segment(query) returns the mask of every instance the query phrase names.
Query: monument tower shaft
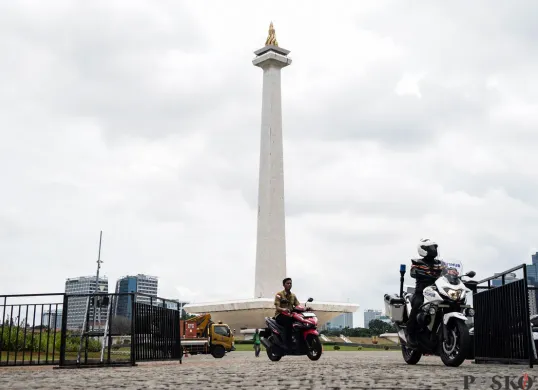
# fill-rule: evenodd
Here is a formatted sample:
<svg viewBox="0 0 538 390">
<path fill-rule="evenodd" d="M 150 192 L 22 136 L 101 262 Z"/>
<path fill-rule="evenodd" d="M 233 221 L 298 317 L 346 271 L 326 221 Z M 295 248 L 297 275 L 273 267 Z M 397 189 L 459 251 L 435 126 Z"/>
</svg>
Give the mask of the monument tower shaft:
<svg viewBox="0 0 538 390">
<path fill-rule="evenodd" d="M 278 46 L 272 22 L 264 48 L 257 50 L 253 64 L 263 70 L 262 110 L 260 152 L 258 213 L 255 282 L 255 290 L 253 299 L 191 304 L 184 306 L 186 312 L 196 314 L 209 313 L 215 322 L 221 321 L 245 334 L 254 334 L 254 329 L 260 329 L 266 327 L 265 318 L 274 315 L 274 294 L 282 289 L 282 281 L 286 276 L 286 250 L 285 227 L 283 142 L 282 125 L 281 70 L 292 63 L 288 57 L 289 51 Z M 359 309 L 359 305 L 347 303 L 324 303 L 317 299 L 310 304 L 316 312 L 321 326 L 340 314 L 354 312 Z"/>
<path fill-rule="evenodd" d="M 286 277 L 285 205 L 284 196 L 284 173 L 282 121 L 281 80 L 281 69 L 291 64 L 291 60 L 287 57 L 289 51 L 278 47 L 272 22 L 265 47 L 255 52 L 257 56 L 253 61 L 254 65 L 263 69 L 262 110 L 258 199 L 258 213 L 257 236 L 255 282 L 255 298 L 272 298 L 281 286 L 282 279 Z"/>
</svg>

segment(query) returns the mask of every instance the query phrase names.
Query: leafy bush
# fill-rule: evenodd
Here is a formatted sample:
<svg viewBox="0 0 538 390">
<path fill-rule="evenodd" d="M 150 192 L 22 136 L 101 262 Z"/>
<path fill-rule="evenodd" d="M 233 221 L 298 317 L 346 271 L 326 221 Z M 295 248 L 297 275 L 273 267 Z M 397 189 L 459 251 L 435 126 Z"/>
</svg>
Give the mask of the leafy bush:
<svg viewBox="0 0 538 390">
<path fill-rule="evenodd" d="M 360 346 L 357 348 L 359 351 L 363 349 L 362 346 Z"/>
<path fill-rule="evenodd" d="M 340 346 L 336 345 L 332 348 L 334 348 L 334 350 L 340 350 Z"/>
<path fill-rule="evenodd" d="M 66 339 L 66 352 L 78 352 L 80 345 L 80 337 L 70 337 Z M 99 352 L 101 349 L 101 342 L 97 339 L 88 338 L 88 347 L 87 352 Z M 85 342 L 84 340 L 83 351 L 85 347 Z"/>
<path fill-rule="evenodd" d="M 389 347 L 385 345 L 384 348 L 384 350 L 388 351 L 389 349 Z"/>
<path fill-rule="evenodd" d="M 7 351 L 36 351 L 46 352 L 48 347 L 50 353 L 53 349 L 59 351 L 61 342 L 61 332 L 44 328 L 31 330 L 32 329 L 16 326 L 5 326 L 0 335 L 0 350 Z"/>
<path fill-rule="evenodd" d="M 20 351 L 47 352 L 47 348 L 50 354 L 54 350 L 59 353 L 61 345 L 61 332 L 53 329 L 40 328 L 32 330 L 28 328 L 12 326 L 10 331 L 9 326 L 5 326 L 3 330 L 0 334 L 0 350 L 5 351 Z M 80 344 L 80 339 L 79 334 L 68 331 L 66 335 L 66 352 L 77 352 Z M 101 343 L 96 339 L 88 339 L 88 352 L 99 352 L 101 348 Z"/>
</svg>

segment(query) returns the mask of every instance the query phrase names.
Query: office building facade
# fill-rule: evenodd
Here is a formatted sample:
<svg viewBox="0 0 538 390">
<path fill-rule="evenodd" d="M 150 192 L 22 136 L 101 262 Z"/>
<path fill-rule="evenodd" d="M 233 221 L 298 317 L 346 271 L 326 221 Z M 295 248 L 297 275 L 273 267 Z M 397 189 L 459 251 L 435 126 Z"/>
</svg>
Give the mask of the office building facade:
<svg viewBox="0 0 538 390">
<path fill-rule="evenodd" d="M 91 294 L 95 293 L 98 289 L 99 292 L 108 293 L 108 280 L 105 276 L 99 279 L 99 286 L 103 288 L 96 289 L 97 285 L 96 280 L 96 276 L 83 276 L 81 277 L 66 279 L 65 290 L 66 295 Z M 74 296 L 72 297 L 68 297 L 67 320 L 67 329 L 82 329 L 86 312 L 88 307 L 88 297 L 80 297 Z M 108 315 L 108 311 L 105 307 L 96 312 L 96 321 L 99 320 L 103 323 L 105 323 Z M 94 312 L 93 305 L 90 305 L 89 310 L 89 319 L 93 322 Z M 97 319 L 97 314 L 99 315 Z"/>
<path fill-rule="evenodd" d="M 532 261 L 532 265 L 527 265 L 527 284 L 529 288 L 532 287 L 538 286 L 538 277 L 537 273 L 538 265 L 538 253 L 531 256 Z M 537 305 L 538 299 L 538 290 L 528 289 L 529 309 L 530 315 L 538 314 L 538 309 Z M 515 273 L 510 273 L 505 275 L 504 279 L 504 283 L 507 284 L 511 283 L 515 281 L 520 280 Z M 498 277 L 498 278 L 491 281 L 491 285 L 494 287 L 502 286 L 502 277 Z M 498 276 L 497 272 L 494 276 Z"/>
<path fill-rule="evenodd" d="M 371 320 L 379 319 L 382 315 L 382 310 L 368 309 L 364 311 L 364 328 L 369 328 L 369 324 Z"/>
<path fill-rule="evenodd" d="M 116 284 L 116 293 L 120 294 L 131 293 L 135 293 L 146 294 L 144 295 L 136 295 L 136 302 L 141 303 L 150 304 L 153 302 L 158 303 L 151 298 L 157 298 L 158 286 L 158 277 L 140 274 L 132 276 L 126 276 L 119 279 Z M 115 315 L 132 319 L 132 295 L 120 295 L 115 300 Z"/>
<path fill-rule="evenodd" d="M 41 324 L 43 326 L 48 327 L 51 329 L 61 329 L 62 323 L 62 317 L 63 313 L 62 309 L 54 310 L 53 308 L 51 311 L 47 310 L 43 311 L 42 315 Z"/>
<path fill-rule="evenodd" d="M 323 326 L 320 330 L 333 330 L 349 328 L 353 328 L 353 313 L 343 313 L 325 324 Z"/>
<path fill-rule="evenodd" d="M 177 300 L 167 300 L 165 304 L 166 307 L 170 309 L 179 310 L 177 309 L 181 310 L 180 316 L 182 318 L 186 317 L 186 311 L 182 308 L 190 302 L 184 302 Z"/>
</svg>

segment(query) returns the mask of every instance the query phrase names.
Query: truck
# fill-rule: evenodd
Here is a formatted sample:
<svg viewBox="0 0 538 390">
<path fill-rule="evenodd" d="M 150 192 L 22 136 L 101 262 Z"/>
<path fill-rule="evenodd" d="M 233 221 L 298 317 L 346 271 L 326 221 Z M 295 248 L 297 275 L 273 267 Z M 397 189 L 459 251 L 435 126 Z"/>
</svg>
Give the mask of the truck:
<svg viewBox="0 0 538 390">
<path fill-rule="evenodd" d="M 220 358 L 224 357 L 226 352 L 230 352 L 235 350 L 234 343 L 234 336 L 229 326 L 220 322 L 216 323 L 212 321 L 210 313 L 205 313 L 186 320 L 180 320 L 180 329 L 181 345 L 184 353 L 197 354 L 210 354 L 215 358 Z"/>
</svg>

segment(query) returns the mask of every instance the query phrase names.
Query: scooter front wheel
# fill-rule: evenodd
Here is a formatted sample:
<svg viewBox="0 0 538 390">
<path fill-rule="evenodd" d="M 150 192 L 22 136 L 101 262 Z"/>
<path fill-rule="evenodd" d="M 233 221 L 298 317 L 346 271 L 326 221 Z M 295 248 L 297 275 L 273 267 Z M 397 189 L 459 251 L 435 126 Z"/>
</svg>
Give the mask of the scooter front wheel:
<svg viewBox="0 0 538 390">
<path fill-rule="evenodd" d="M 280 355 L 278 355 L 273 352 L 273 348 L 271 347 L 267 348 L 266 347 L 266 351 L 268 356 L 271 361 L 278 361 L 283 357 Z"/>
<path fill-rule="evenodd" d="M 407 345 L 402 345 L 402 355 L 406 363 L 410 365 L 414 365 L 418 363 L 422 357 L 422 353 L 415 349 L 412 349 L 406 346 Z"/>
<path fill-rule="evenodd" d="M 310 360 L 314 361 L 318 360 L 321 356 L 322 352 L 322 345 L 318 336 L 313 335 L 309 335 L 307 338 L 307 355 Z"/>
</svg>

